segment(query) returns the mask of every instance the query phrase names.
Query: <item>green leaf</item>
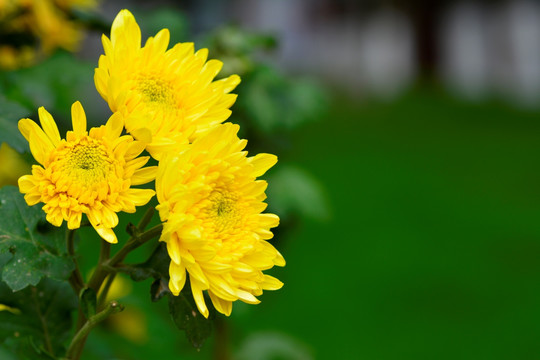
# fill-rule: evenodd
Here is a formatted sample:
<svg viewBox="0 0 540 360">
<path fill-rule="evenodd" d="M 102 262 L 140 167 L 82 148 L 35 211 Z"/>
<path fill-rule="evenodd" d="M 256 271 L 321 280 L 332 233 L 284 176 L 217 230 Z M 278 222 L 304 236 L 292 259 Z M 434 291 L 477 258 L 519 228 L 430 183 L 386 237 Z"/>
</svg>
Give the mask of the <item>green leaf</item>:
<svg viewBox="0 0 540 360">
<path fill-rule="evenodd" d="M 161 278 L 159 278 L 154 281 L 151 286 L 150 292 L 151 294 L 151 298 L 152 302 L 156 302 L 158 301 L 164 296 L 171 293 L 169 288 L 167 279 Z"/>
<path fill-rule="evenodd" d="M 6 339 L 3 344 L 0 345 L 0 359 L 5 360 L 56 360 L 56 358 L 39 347 L 33 340 L 33 338 L 25 336 L 26 337 L 10 338 Z"/>
<path fill-rule="evenodd" d="M 18 121 L 24 117 L 29 116 L 30 112 L 29 110 L 19 104 L 8 99 L 4 95 L 0 95 L 0 143 L 5 142 L 20 153 L 24 152 L 28 150 L 28 144 L 18 129 Z"/>
<path fill-rule="evenodd" d="M 0 266 L 3 265 L 2 278 L 13 291 L 18 291 L 30 285 L 35 285 L 45 276 L 63 280 L 67 279 L 74 268 L 73 262 L 66 253 L 65 244 L 65 229 L 52 226 L 45 219 L 45 215 L 39 206 L 29 207 L 16 187 L 6 186 L 0 189 Z"/>
<path fill-rule="evenodd" d="M 35 355 L 28 358 L 45 358 L 50 355 L 63 353 L 63 343 L 69 336 L 72 323 L 71 313 L 76 307 L 77 301 L 68 284 L 50 279 L 44 279 L 36 286 L 31 286 L 21 291 L 13 292 L 4 282 L 0 283 L 0 303 L 10 307 L 12 311 L 0 311 L 0 342 L 10 339 L 3 345 L 13 347 L 26 343 L 33 346 L 24 346 L 28 352 L 34 351 Z"/>
<path fill-rule="evenodd" d="M 201 348 L 205 340 L 211 335 L 213 320 L 215 310 L 209 306 L 210 314 L 208 319 L 199 313 L 192 295 L 191 294 L 191 289 L 187 283 L 183 290 L 178 296 L 170 295 L 169 298 L 169 312 L 175 324 L 180 330 L 184 330 L 187 338 L 195 348 Z M 208 300 L 206 304 L 210 304 Z"/>
<path fill-rule="evenodd" d="M 254 126 L 264 133 L 270 134 L 279 130 L 292 130 L 305 123 L 322 118 L 327 111 L 329 102 L 327 96 L 322 87 L 313 81 L 306 79 L 291 79 L 281 74 L 276 70 L 270 67 L 258 65 L 252 73 L 244 78 L 242 84 L 238 89 L 239 94 L 237 108 L 241 117 L 247 118 L 250 122 L 243 121 Z"/>
<path fill-rule="evenodd" d="M 283 218 L 287 218 L 296 215 L 317 220 L 326 220 L 329 216 L 329 206 L 324 189 L 313 176 L 301 169 L 294 166 L 281 164 L 281 166 L 274 170 L 267 178 L 269 185 L 267 192 L 270 211 L 274 212 Z"/>
<path fill-rule="evenodd" d="M 4 89 L 8 97 L 21 103 L 34 111 L 39 107 L 43 106 L 50 111 L 53 111 L 53 116 L 61 129 L 64 125 L 70 128 L 70 112 L 71 104 L 77 100 L 90 98 L 94 96 L 89 90 L 93 85 L 94 62 L 84 61 L 65 51 L 58 51 L 37 66 L 19 69 L 10 73 L 6 78 L 6 85 Z M 85 108 L 90 124 L 93 118 L 94 108 Z M 83 106 L 87 103 L 83 100 Z"/>
<path fill-rule="evenodd" d="M 89 288 L 85 288 L 81 290 L 79 297 L 80 299 L 80 306 L 82 311 L 86 318 L 90 318 L 92 316 L 96 314 L 97 302 L 97 297 L 96 293 L 93 289 Z"/>
<path fill-rule="evenodd" d="M 211 305 L 210 299 L 205 300 L 209 307 L 210 315 L 208 320 L 199 313 L 194 300 L 188 282 L 179 296 L 174 296 L 170 291 L 168 286 L 169 276 L 169 268 L 170 260 L 165 243 L 160 243 L 146 261 L 142 263 L 134 265 L 125 265 L 116 269 L 123 273 L 129 274 L 134 281 L 141 281 L 151 278 L 155 279 L 151 286 L 150 290 L 151 300 L 154 302 L 159 301 L 164 295 L 169 295 L 169 311 L 174 322 L 180 330 L 184 330 L 188 339 L 194 347 L 199 348 L 203 345 L 204 341 L 210 336 L 212 328 L 212 320 L 216 311 Z"/>
<path fill-rule="evenodd" d="M 132 265 L 125 265 L 116 269 L 121 272 L 127 274 L 135 281 L 142 281 L 151 277 L 155 279 L 164 278 L 168 279 L 169 275 L 169 270 L 170 258 L 167 251 L 166 244 L 162 242 L 156 248 L 147 260 L 143 263 Z"/>
</svg>

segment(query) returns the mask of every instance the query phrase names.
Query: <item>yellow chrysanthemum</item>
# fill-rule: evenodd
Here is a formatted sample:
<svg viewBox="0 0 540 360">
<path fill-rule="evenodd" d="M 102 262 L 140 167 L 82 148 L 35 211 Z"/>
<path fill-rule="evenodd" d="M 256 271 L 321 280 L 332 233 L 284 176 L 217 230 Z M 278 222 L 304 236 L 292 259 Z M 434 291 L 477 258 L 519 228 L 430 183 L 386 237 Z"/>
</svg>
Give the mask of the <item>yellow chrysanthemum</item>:
<svg viewBox="0 0 540 360">
<path fill-rule="evenodd" d="M 73 18 L 73 11 L 77 9 L 90 9 L 97 6 L 97 2 L 93 0 L 0 0 L 0 24 L 1 22 L 0 36 L 8 41 L 0 46 L 0 68 L 11 70 L 31 65 L 44 56 L 49 55 L 59 47 L 69 51 L 76 51 L 83 36 L 81 24 Z"/>
<path fill-rule="evenodd" d="M 135 206 L 145 205 L 154 194 L 154 190 L 130 188 L 134 185 L 143 184 L 154 180 L 157 167 L 143 167 L 150 157 L 137 157 L 145 149 L 145 143 L 135 140 L 129 135 L 121 136 L 124 121 L 119 113 L 111 116 L 106 125 L 87 131 L 86 116 L 80 102 L 75 102 L 71 108 L 73 131 L 67 131 L 66 139 L 61 139 L 57 126 L 53 118 L 43 107 L 39 108 L 39 115 L 41 126 L 29 119 L 20 119 L 19 130 L 28 141 L 33 156 L 42 166 L 32 165 L 32 175 L 24 175 L 19 180 L 19 188 L 29 206 L 43 202 L 47 220 L 53 225 L 60 226 L 65 219 L 70 230 L 80 227 L 82 214 L 86 214 L 91 224 L 102 238 L 111 243 L 116 243 L 117 239 L 112 229 L 118 224 L 117 211 L 135 212 Z"/>
<path fill-rule="evenodd" d="M 285 265 L 284 258 L 267 240 L 274 236 L 269 229 L 278 226 L 279 218 L 273 214 L 262 214 L 266 207 L 265 198 L 266 181 L 256 179 L 277 162 L 277 157 L 268 153 L 246 158 L 247 152 L 243 150 L 248 141 L 237 138 L 239 126 L 228 123 L 218 126 L 197 139 L 185 150 L 177 155 L 169 155 L 160 162 L 156 179 L 156 190 L 159 202 L 157 208 L 164 225 L 161 240 L 167 243 L 168 252 L 171 258 L 169 287 L 173 294 L 178 295 L 185 283 L 188 272 L 193 295 L 200 312 L 206 317 L 209 313 L 202 293 L 206 289 L 216 309 L 223 314 L 230 315 L 232 308 L 232 303 L 238 299 L 251 304 L 260 303 L 256 296 L 261 295 L 263 290 L 277 290 L 284 284 L 275 278 L 262 273 L 263 270 Z"/>
<path fill-rule="evenodd" d="M 137 137 L 141 129 L 148 129 L 152 136 L 152 142 L 146 147 L 154 158 L 159 159 L 164 152 L 169 151 L 177 145 L 193 140 L 204 131 L 226 120 L 231 114 L 230 108 L 236 100 L 236 95 L 230 93 L 241 80 L 236 74 L 218 81 L 212 81 L 221 69 L 223 63 L 215 59 L 207 61 L 208 49 L 202 49 L 194 53 L 194 43 L 179 43 L 167 51 L 170 36 L 168 29 L 163 29 L 155 36 L 148 39 L 145 46 L 141 48 L 141 31 L 132 14 L 127 10 L 122 10 L 115 19 L 112 26 L 110 39 L 103 35 L 102 40 L 105 54 L 100 57 L 98 67 L 95 72 L 95 84 L 98 91 L 107 102 L 113 112 L 120 111 L 125 114 L 127 131 Z"/>
</svg>

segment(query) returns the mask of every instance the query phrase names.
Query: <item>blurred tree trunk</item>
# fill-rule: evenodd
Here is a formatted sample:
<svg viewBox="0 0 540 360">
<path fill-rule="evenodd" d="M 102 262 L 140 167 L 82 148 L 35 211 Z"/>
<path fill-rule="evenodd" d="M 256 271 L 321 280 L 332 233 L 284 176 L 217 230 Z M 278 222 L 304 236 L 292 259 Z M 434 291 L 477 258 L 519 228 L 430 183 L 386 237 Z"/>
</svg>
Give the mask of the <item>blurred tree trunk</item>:
<svg viewBox="0 0 540 360">
<path fill-rule="evenodd" d="M 443 12 L 449 2 L 448 0 L 416 0 L 404 1 L 394 0 L 393 4 L 407 15 L 412 23 L 414 35 L 416 43 L 416 57 L 419 69 L 419 74 L 424 78 L 432 79 L 436 72 L 439 60 L 438 45 L 438 35 L 440 22 L 442 18 Z"/>
</svg>

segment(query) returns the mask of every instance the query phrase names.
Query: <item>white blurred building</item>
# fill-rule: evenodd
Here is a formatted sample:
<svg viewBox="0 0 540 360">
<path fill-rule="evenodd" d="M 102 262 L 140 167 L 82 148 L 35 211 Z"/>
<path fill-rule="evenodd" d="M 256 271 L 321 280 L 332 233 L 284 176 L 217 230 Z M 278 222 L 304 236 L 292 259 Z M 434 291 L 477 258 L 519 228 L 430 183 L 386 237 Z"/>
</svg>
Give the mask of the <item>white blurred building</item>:
<svg viewBox="0 0 540 360">
<path fill-rule="evenodd" d="M 313 6 L 328 1 L 292 0 L 236 0 L 234 8 L 234 17 L 249 28 L 275 33 L 281 41 L 282 48 L 278 60 L 291 70 L 315 73 L 325 78 L 354 90 L 386 98 L 395 96 L 414 82 L 419 71 L 416 56 L 416 43 L 411 23 L 405 14 L 399 12 L 395 9 L 384 7 L 361 14 L 354 13 L 335 16 L 312 18 Z M 438 36 L 438 72 L 444 83 L 458 94 L 470 99 L 480 99 L 497 93 L 525 105 L 537 106 L 540 102 L 540 4 L 531 0 L 516 0 L 495 4 L 484 2 L 457 2 L 446 9 L 436 31 Z"/>
</svg>

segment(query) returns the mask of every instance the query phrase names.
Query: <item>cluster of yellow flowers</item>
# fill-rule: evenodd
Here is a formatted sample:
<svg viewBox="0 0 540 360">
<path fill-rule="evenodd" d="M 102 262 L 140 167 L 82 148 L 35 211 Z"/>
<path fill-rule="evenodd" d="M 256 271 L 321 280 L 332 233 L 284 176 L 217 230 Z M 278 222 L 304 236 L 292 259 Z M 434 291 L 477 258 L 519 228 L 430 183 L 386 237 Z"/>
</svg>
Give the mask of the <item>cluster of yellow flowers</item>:
<svg viewBox="0 0 540 360">
<path fill-rule="evenodd" d="M 73 9 L 80 8 L 92 8 L 96 6 L 96 0 L 0 0 L 0 22 L 2 26 L 0 35 L 5 39 L 11 39 L 18 42 L 14 44 L 4 41 L 0 45 L 0 67 L 6 69 L 14 69 L 32 64 L 40 55 L 47 55 L 57 48 L 62 48 L 69 51 L 75 51 L 82 37 L 80 25 L 70 19 L 70 14 Z"/>
<path fill-rule="evenodd" d="M 207 318 L 209 313 L 202 293 L 206 290 L 215 308 L 221 313 L 230 315 L 233 301 L 239 300 L 255 305 L 264 290 L 277 290 L 283 285 L 280 281 L 261 272 L 274 266 L 285 266 L 285 259 L 267 240 L 274 237 L 270 229 L 278 225 L 280 219 L 274 214 L 264 213 L 267 182 L 257 179 L 278 161 L 276 156 L 264 153 L 247 158 L 246 141 L 237 137 L 239 126 L 231 123 L 222 124 L 231 114 L 230 108 L 236 100 L 236 95 L 230 93 L 241 80 L 235 75 L 214 82 L 223 64 L 218 60 L 207 60 L 207 48 L 194 52 L 193 43 L 178 43 L 169 50 L 169 31 L 165 28 L 141 46 L 141 32 L 132 14 L 123 9 L 113 21 L 110 39 L 104 35 L 102 39 L 104 50 L 95 73 L 96 88 L 109 105 L 113 113 L 106 125 L 87 131 L 85 113 L 79 101 L 72 105 L 72 129 L 63 140 L 51 115 L 43 108 L 39 109 L 40 126 L 30 119 L 19 120 L 19 129 L 28 141 L 34 158 L 42 165 L 33 165 L 32 175 L 21 176 L 19 186 L 29 206 L 42 202 L 48 221 L 59 227 L 65 219 L 69 229 L 79 228 L 83 213 L 102 238 L 112 243 L 117 242 L 113 229 L 118 223 L 117 211 L 135 212 L 135 207 L 144 205 L 157 193 L 159 215 L 164 225 L 160 240 L 166 242 L 171 261 L 169 288 L 177 296 L 183 288 L 188 276 L 194 298 L 200 312 Z M 150 182 L 155 179 L 155 189 L 138 189 L 131 186 Z M 138 156 L 145 150 L 158 162 L 158 166 L 145 166 L 150 156 Z"/>
</svg>

